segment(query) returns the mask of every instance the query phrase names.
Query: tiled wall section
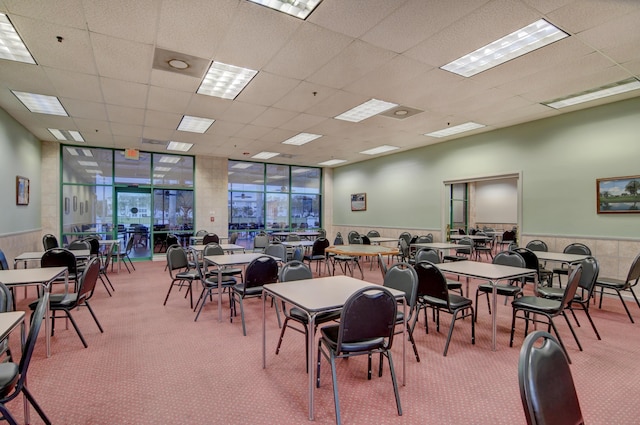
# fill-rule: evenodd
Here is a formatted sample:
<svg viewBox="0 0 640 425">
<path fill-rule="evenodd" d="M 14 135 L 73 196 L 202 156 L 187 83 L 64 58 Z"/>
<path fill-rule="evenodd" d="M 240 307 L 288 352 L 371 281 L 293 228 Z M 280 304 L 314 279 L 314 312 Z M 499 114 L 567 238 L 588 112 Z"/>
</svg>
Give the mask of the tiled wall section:
<svg viewBox="0 0 640 425">
<path fill-rule="evenodd" d="M 228 220 L 228 167 L 226 158 L 204 157 L 196 157 L 195 172 L 196 195 L 195 204 L 196 204 L 195 219 L 198 229 L 204 229 L 211 233 L 215 233 L 220 236 L 228 236 L 228 230 L 227 226 Z M 211 217 L 214 217 L 215 222 L 211 222 Z"/>
</svg>

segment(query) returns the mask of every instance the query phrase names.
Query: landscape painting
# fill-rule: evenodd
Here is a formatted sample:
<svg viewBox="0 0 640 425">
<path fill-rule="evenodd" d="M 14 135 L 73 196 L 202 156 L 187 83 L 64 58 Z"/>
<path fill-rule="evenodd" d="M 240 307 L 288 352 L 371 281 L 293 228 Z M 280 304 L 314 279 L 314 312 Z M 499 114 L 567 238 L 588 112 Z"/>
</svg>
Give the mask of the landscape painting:
<svg viewBox="0 0 640 425">
<path fill-rule="evenodd" d="M 597 195 L 597 213 L 640 213 L 640 176 L 629 176 L 625 177 L 621 177 L 597 179 L 596 185 Z"/>
</svg>

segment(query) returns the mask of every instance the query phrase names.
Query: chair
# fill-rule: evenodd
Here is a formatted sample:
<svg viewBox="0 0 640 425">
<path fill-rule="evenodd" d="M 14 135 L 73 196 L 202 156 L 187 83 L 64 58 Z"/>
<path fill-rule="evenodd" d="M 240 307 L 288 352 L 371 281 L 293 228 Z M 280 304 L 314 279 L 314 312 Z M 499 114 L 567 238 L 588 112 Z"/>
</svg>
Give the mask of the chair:
<svg viewBox="0 0 640 425">
<path fill-rule="evenodd" d="M 239 234 L 238 232 L 234 232 L 230 234 L 229 239 L 229 243 L 232 244 L 236 244 L 239 236 Z"/>
<path fill-rule="evenodd" d="M 72 310 L 81 307 L 87 307 L 97 326 L 101 333 L 105 333 L 88 301 L 93 294 L 100 270 L 100 260 L 97 258 L 91 258 L 88 263 L 78 282 L 78 288 L 77 292 L 69 294 L 51 294 L 49 300 L 49 309 L 51 313 L 52 326 L 50 335 L 54 335 L 56 314 L 57 311 L 63 311 L 66 317 L 70 320 L 84 347 L 88 347 L 87 343 L 71 313 Z M 37 300 L 28 305 L 31 310 L 36 310 L 40 301 L 41 300 Z"/>
<path fill-rule="evenodd" d="M 510 346 L 513 346 L 513 340 L 515 329 L 515 324 L 516 318 L 521 318 L 525 320 L 525 336 L 528 332 L 528 325 L 530 321 L 537 323 L 546 323 L 538 319 L 536 315 L 544 316 L 547 320 L 548 330 L 553 329 L 568 359 L 570 358 L 552 318 L 562 315 L 567 323 L 581 352 L 582 347 L 569 320 L 565 313 L 565 309 L 574 297 L 582 274 L 582 266 L 578 265 L 572 272 L 569 278 L 569 282 L 561 299 L 557 300 L 534 296 L 525 296 L 515 299 L 512 303 L 513 308 L 510 341 Z M 518 312 L 523 312 L 522 316 L 517 315 Z"/>
<path fill-rule="evenodd" d="M 12 293 L 10 289 L 2 283 L 0 281 L 0 313 L 8 312 L 14 310 Z M 0 341 L 0 356 L 6 355 L 6 359 L 2 359 L 5 361 L 12 361 L 12 356 L 11 351 L 9 345 L 9 337 L 7 336 L 6 338 Z"/>
<path fill-rule="evenodd" d="M 330 243 L 326 238 L 317 238 L 314 242 L 312 248 L 311 255 L 304 255 L 304 261 L 308 262 L 310 268 L 312 262 L 316 262 L 316 273 L 321 274 L 320 263 L 324 262 L 327 273 L 329 269 L 328 261 L 327 257 L 325 253 L 325 249 L 329 247 Z"/>
<path fill-rule="evenodd" d="M 278 243 L 269 243 L 264 250 L 264 254 L 273 256 L 279 258 L 282 263 L 286 263 L 288 258 L 287 249 L 282 243 L 276 242 Z"/>
<path fill-rule="evenodd" d="M 520 254 L 525 261 L 526 268 L 536 270 L 538 285 L 542 285 L 544 281 L 545 282 L 550 282 L 551 277 L 551 273 L 547 270 L 541 268 L 538 258 L 533 251 L 526 248 L 514 248 L 509 251 L 514 252 Z M 523 283 L 523 287 L 526 282 L 534 282 L 534 278 L 530 276 L 524 278 Z"/>
<path fill-rule="evenodd" d="M 515 231 L 511 230 L 509 230 L 503 232 L 502 238 L 499 244 L 501 248 L 501 249 L 505 249 L 505 247 L 509 247 L 509 246 L 512 242 L 516 242 L 516 236 Z"/>
<path fill-rule="evenodd" d="M 0 270 L 9 270 L 8 262 L 7 261 L 6 257 L 3 251 L 0 248 Z"/>
<path fill-rule="evenodd" d="M 57 238 L 52 234 L 45 234 L 42 239 L 44 251 L 46 251 L 53 248 L 58 248 L 59 244 Z"/>
<path fill-rule="evenodd" d="M 464 237 L 458 241 L 459 248 L 455 248 L 455 255 L 447 255 L 443 256 L 443 261 L 447 261 L 451 262 L 456 261 L 461 261 L 470 259 L 473 257 L 474 249 L 474 241 L 468 237 Z"/>
<path fill-rule="evenodd" d="M 378 286 L 372 286 L 359 289 L 349 297 L 343 307 L 339 325 L 332 325 L 321 328 L 321 336 L 318 343 L 316 386 L 320 388 L 320 376 L 321 354 L 330 363 L 332 375 L 336 423 L 341 424 L 340 408 L 337 383 L 336 358 L 345 358 L 361 355 L 367 355 L 369 359 L 368 366 L 368 378 L 371 379 L 371 354 L 379 353 L 387 358 L 393 385 L 398 415 L 402 415 L 402 410 L 391 350 L 394 335 L 397 312 L 397 301 L 386 288 Z M 381 367 L 378 375 L 382 374 Z"/>
<path fill-rule="evenodd" d="M 358 241 L 361 239 L 359 233 L 356 231 L 353 230 L 349 232 L 348 235 L 347 239 L 349 244 L 358 244 L 362 242 Z"/>
<path fill-rule="evenodd" d="M 425 262 L 420 262 L 415 265 L 415 269 L 418 276 L 418 288 L 417 292 L 418 300 L 418 310 L 416 316 L 416 323 L 418 318 L 420 309 L 425 311 L 425 329 L 428 334 L 428 321 L 426 312 L 426 308 L 432 308 L 436 314 L 436 331 L 439 331 L 439 322 L 440 311 L 451 314 L 452 318 L 443 354 L 443 356 L 446 356 L 456 320 L 468 317 L 474 318 L 474 310 L 470 299 L 455 294 L 451 294 L 448 289 L 446 280 L 443 274 L 433 263 Z M 471 319 L 471 342 L 475 345 L 475 322 Z"/>
<path fill-rule="evenodd" d="M 476 259 L 480 261 L 480 256 L 483 252 L 488 260 L 489 256 L 493 261 L 493 257 L 492 248 L 490 242 L 490 237 L 485 233 L 481 231 L 476 232 L 476 236 L 483 236 L 487 239 L 481 240 L 477 240 L 474 244 L 474 250 L 476 255 Z"/>
<path fill-rule="evenodd" d="M 198 230 L 195 235 L 197 237 L 203 237 L 208 234 L 208 231 L 203 229 L 199 230 Z"/>
<path fill-rule="evenodd" d="M 410 233 L 408 232 L 401 232 L 400 236 L 399 234 L 399 239 L 404 239 L 408 246 L 409 245 L 410 245 L 412 237 Z"/>
<path fill-rule="evenodd" d="M 253 251 L 256 252 L 263 252 L 269 243 L 269 237 L 265 234 L 259 234 L 254 237 L 253 246 Z"/>
<path fill-rule="evenodd" d="M 202 242 L 203 245 L 206 245 L 210 243 L 219 243 L 220 241 L 219 236 L 216 234 L 206 233 L 208 234 L 204 235 Z"/>
<path fill-rule="evenodd" d="M 286 302 L 282 301 L 282 308 L 285 318 L 280 334 L 279 340 L 276 349 L 276 355 L 278 354 L 282 343 L 285 331 L 288 327 L 305 335 L 305 340 L 307 371 L 309 367 L 308 362 L 308 330 L 309 318 L 305 312 L 296 307 L 286 310 Z M 299 261 L 294 260 L 285 264 L 279 272 L 279 282 L 287 282 L 313 278 L 313 274 L 310 267 Z M 317 314 L 314 322 L 316 327 L 321 324 L 331 321 L 339 319 L 340 315 L 340 311 L 334 311 Z M 292 326 L 293 322 L 300 324 L 302 329 Z"/>
<path fill-rule="evenodd" d="M 213 274 L 207 273 L 206 265 L 204 266 L 198 261 L 194 261 L 194 269 L 197 274 L 197 279 L 201 282 L 202 290 L 197 300 L 194 310 L 198 308 L 194 321 L 196 322 L 206 302 L 207 298 L 212 299 L 214 293 L 216 294 L 219 289 L 217 273 Z M 231 289 L 237 282 L 235 278 L 230 274 L 223 272 L 222 277 L 221 289 L 228 292 L 230 308 L 230 319 L 234 312 L 234 305 L 232 301 Z M 195 249 L 191 248 L 192 256 L 197 259 L 199 254 Z M 213 243 L 207 245 L 206 249 L 215 245 L 222 250 L 218 244 Z M 221 254 L 202 253 L 204 255 L 224 255 L 223 250 Z M 238 269 L 241 275 L 242 270 Z"/>
<path fill-rule="evenodd" d="M 50 425 L 52 424 L 29 390 L 26 386 L 26 379 L 29 366 L 46 310 L 46 306 L 49 301 L 49 294 L 47 292 L 38 302 L 36 307 L 33 312 L 29 331 L 22 353 L 19 365 L 12 362 L 6 362 L 0 363 L 0 413 L 7 422 L 12 425 L 17 425 L 17 422 L 7 408 L 7 403 L 14 399 L 22 393 L 25 399 L 29 401 L 45 424 Z"/>
<path fill-rule="evenodd" d="M 77 261 L 75 256 L 72 251 L 70 251 L 64 248 L 53 248 L 44 252 L 41 258 L 41 267 L 67 267 L 68 275 L 68 281 L 73 283 L 77 286 L 78 275 L 77 270 Z M 65 278 L 61 278 L 53 282 L 55 283 L 65 283 Z"/>
<path fill-rule="evenodd" d="M 193 304 L 192 287 L 193 281 L 199 279 L 198 272 L 190 267 L 186 251 L 180 245 L 172 245 L 168 247 L 166 255 L 167 257 L 167 266 L 171 279 L 171 283 L 163 304 L 165 305 L 174 286 L 178 286 L 180 290 L 185 283 L 188 285 L 185 297 L 190 294 L 190 305 L 193 310 Z"/>
<path fill-rule="evenodd" d="M 568 245 L 564 248 L 563 253 L 567 254 L 571 254 L 592 255 L 591 250 L 585 245 L 581 243 L 573 243 Z M 558 277 L 559 286 L 562 287 L 561 276 L 564 275 L 564 276 L 568 275 L 568 269 L 566 265 L 562 263 L 561 267 L 553 268 L 552 275 L 551 284 L 554 276 L 557 275 Z"/>
<path fill-rule="evenodd" d="M 502 284 L 498 284 L 494 286 L 488 283 L 479 284 L 476 291 L 475 302 L 476 310 L 475 320 L 477 323 L 477 315 L 479 310 L 478 303 L 478 297 L 481 292 L 486 295 L 488 310 L 489 314 L 491 314 L 491 306 L 489 298 L 489 294 L 495 290 L 499 296 L 511 297 L 515 298 L 522 294 L 522 288 L 514 284 L 516 282 L 512 281 L 509 285 Z M 516 252 L 506 251 L 502 251 L 495 256 L 492 262 L 494 264 L 505 265 L 515 267 L 525 268 L 526 264 L 524 258 Z"/>
<path fill-rule="evenodd" d="M 424 248 L 418 251 L 415 256 L 415 264 L 420 262 L 427 261 L 431 263 L 436 264 L 440 263 L 440 257 L 437 251 L 432 249 Z M 455 280 L 447 279 L 447 286 L 449 290 L 454 290 L 459 291 L 461 296 L 463 295 L 462 288 L 462 282 Z"/>
<path fill-rule="evenodd" d="M 573 424 L 580 425 L 585 423 L 581 411 L 568 360 L 563 349 L 552 335 L 543 331 L 536 331 L 527 336 L 520 351 L 518 367 L 518 376 L 521 398 L 528 425 L 560 425 Z"/>
<path fill-rule="evenodd" d="M 546 243 L 544 241 L 540 240 L 533 240 L 528 243 L 527 242 L 526 248 L 531 250 L 532 251 L 548 252 L 548 247 Z"/>
<path fill-rule="evenodd" d="M 396 320 L 396 329 L 398 325 L 405 326 L 416 357 L 416 361 L 420 363 L 420 359 L 415 341 L 413 335 L 413 328 L 410 324 L 416 315 L 417 297 L 418 277 L 413 267 L 407 263 L 397 263 L 390 267 L 384 276 L 383 287 L 395 289 L 404 292 L 405 303 L 408 309 L 408 313 L 405 321 L 405 315 L 403 311 L 397 311 Z M 399 331 L 395 330 L 395 334 L 403 333 L 402 329 Z M 380 360 L 382 368 L 382 357 Z"/>
<path fill-rule="evenodd" d="M 370 238 L 375 237 L 380 237 L 380 235 L 379 231 L 375 230 L 371 230 L 367 232 L 367 236 Z"/>
<path fill-rule="evenodd" d="M 574 305 L 580 306 L 585 313 L 598 339 L 601 340 L 599 333 L 589 313 L 589 304 L 594 291 L 599 272 L 599 266 L 597 261 L 594 257 L 589 257 L 581 262 L 582 268 L 582 274 L 578 286 L 580 290 L 569 303 L 567 307 L 571 312 L 578 326 L 581 326 L 574 312 Z M 536 294 L 545 298 L 556 299 L 561 299 L 564 293 L 565 289 L 556 287 L 539 287 Z"/>
<path fill-rule="evenodd" d="M 67 249 L 71 251 L 91 251 L 91 247 L 90 243 L 86 240 L 74 240 L 68 245 Z M 87 259 L 76 258 L 77 262 L 77 270 L 79 271 L 83 270 L 87 263 Z"/>
<path fill-rule="evenodd" d="M 105 255 L 103 259 L 97 257 L 100 263 L 100 267 L 98 276 L 110 297 L 113 294 L 109 291 L 109 287 L 111 288 L 111 291 L 115 291 L 114 287 L 108 276 L 107 272 L 112 258 L 117 255 L 116 251 L 119 247 L 115 244 L 110 246 L 110 251 Z M 107 287 L 107 282 L 109 286 Z"/>
<path fill-rule="evenodd" d="M 304 253 L 301 246 L 298 246 L 294 249 L 291 260 L 294 260 L 302 262 L 304 259 Z"/>
<path fill-rule="evenodd" d="M 132 272 L 127 264 L 127 260 L 135 272 L 135 267 L 130 257 L 130 253 L 133 246 L 133 239 L 130 238 L 127 242 L 126 247 L 124 251 L 118 254 L 117 252 L 112 254 L 112 262 L 111 266 L 113 271 L 113 260 L 118 261 L 118 259 L 124 264 L 126 268 L 129 273 Z M 165 242 L 166 244 L 166 237 Z M 118 247 L 119 250 L 119 244 Z"/>
<path fill-rule="evenodd" d="M 429 234 L 429 235 L 418 236 L 415 242 L 416 243 L 433 243 L 433 235 Z"/>
<path fill-rule="evenodd" d="M 215 243 L 210 243 L 205 246 L 202 252 L 203 257 L 206 256 L 221 255 L 225 255 L 225 252 L 219 244 L 214 242 Z M 239 267 L 226 266 L 222 268 L 222 276 L 232 276 L 239 275 L 242 281 L 243 275 L 243 269 Z M 201 261 L 195 261 L 199 256 L 197 250 L 192 250 L 192 256 L 194 259 L 194 263 L 201 264 Z M 217 271 L 209 273 L 206 272 L 206 266 L 205 268 L 205 276 L 216 275 L 217 277 Z"/>
<path fill-rule="evenodd" d="M 240 305 L 243 335 L 246 336 L 246 331 L 244 310 L 243 301 L 246 298 L 250 298 L 261 297 L 262 293 L 262 285 L 276 282 L 278 278 L 278 262 L 273 258 L 265 255 L 254 259 L 247 267 L 245 271 L 245 280 L 232 286 L 232 298 L 233 302 L 238 301 Z"/>
<path fill-rule="evenodd" d="M 640 303 L 632 288 L 637 285 L 640 278 L 640 254 L 633 260 L 625 280 L 615 279 L 616 278 L 599 277 L 596 281 L 596 287 L 600 287 L 600 297 L 599 308 L 601 308 L 603 296 L 606 290 L 611 291 L 615 291 L 622 303 L 631 322 L 634 323 L 633 318 L 622 296 L 622 291 L 627 291 L 631 293 L 639 308 L 640 308 Z"/>
<path fill-rule="evenodd" d="M 383 260 L 382 254 L 379 253 L 377 254 L 379 266 L 381 271 L 382 276 L 383 280 L 385 276 L 387 271 L 388 271 L 387 262 Z"/>
</svg>

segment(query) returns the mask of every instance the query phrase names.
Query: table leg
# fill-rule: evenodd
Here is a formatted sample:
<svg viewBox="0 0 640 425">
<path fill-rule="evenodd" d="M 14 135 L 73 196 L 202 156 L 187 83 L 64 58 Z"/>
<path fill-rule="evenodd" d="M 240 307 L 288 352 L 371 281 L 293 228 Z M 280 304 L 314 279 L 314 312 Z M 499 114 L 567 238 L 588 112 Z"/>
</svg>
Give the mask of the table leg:
<svg viewBox="0 0 640 425">
<path fill-rule="evenodd" d="M 316 314 L 308 314 L 308 352 L 308 359 L 309 369 L 308 373 L 309 377 L 309 420 L 314 420 L 314 402 L 315 378 L 316 365 L 314 361 L 314 356 L 315 328 L 315 324 Z"/>
<path fill-rule="evenodd" d="M 27 398 L 23 396 L 24 412 L 24 416 L 25 424 L 30 424 L 30 413 L 29 404 Z M 21 341 L 22 353 L 25 349 L 26 339 L 26 327 L 24 319 L 21 324 Z M 27 387 L 27 377 L 25 374 L 23 386 Z"/>
<path fill-rule="evenodd" d="M 497 304 L 498 306 L 497 299 L 497 290 L 496 286 L 497 282 L 493 281 L 489 281 L 492 286 L 492 300 L 494 311 L 492 315 L 492 351 L 496 351 L 497 327 Z"/>
<path fill-rule="evenodd" d="M 262 307 L 263 319 L 262 334 L 263 332 L 262 339 L 262 349 L 263 365 L 263 369 L 267 368 L 266 367 L 266 291 L 262 291 L 262 300 L 263 305 Z"/>
<path fill-rule="evenodd" d="M 222 267 L 218 266 L 218 270 L 217 274 L 218 278 L 218 321 L 221 322 L 222 320 Z"/>
</svg>

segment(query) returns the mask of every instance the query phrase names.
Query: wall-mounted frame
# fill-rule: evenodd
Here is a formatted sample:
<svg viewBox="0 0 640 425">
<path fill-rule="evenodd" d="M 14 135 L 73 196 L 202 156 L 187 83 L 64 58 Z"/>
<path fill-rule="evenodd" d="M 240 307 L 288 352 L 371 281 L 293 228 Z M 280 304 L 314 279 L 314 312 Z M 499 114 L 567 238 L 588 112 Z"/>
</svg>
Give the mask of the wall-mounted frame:
<svg viewBox="0 0 640 425">
<path fill-rule="evenodd" d="M 80 202 L 80 212 L 79 210 L 80 215 L 83 215 L 84 213 L 84 203 L 82 202 Z"/>
<path fill-rule="evenodd" d="M 78 201 L 77 196 L 73 196 L 73 210 L 75 213 L 78 209 Z"/>
<path fill-rule="evenodd" d="M 627 176 L 623 177 L 603 178 L 596 180 L 597 214 L 628 213 L 640 213 L 640 176 Z"/>
<path fill-rule="evenodd" d="M 70 212 L 70 199 L 69 197 L 65 197 L 64 200 L 64 212 L 67 216 Z"/>
<path fill-rule="evenodd" d="M 89 202 L 90 201 L 86 200 L 84 202 L 84 209 L 86 214 L 90 213 L 89 212 Z"/>
<path fill-rule="evenodd" d="M 28 178 L 20 176 L 16 176 L 16 205 L 28 205 L 29 203 L 30 187 L 30 183 Z"/>
<path fill-rule="evenodd" d="M 354 211 L 366 211 L 367 206 L 366 201 L 366 193 L 358 193 L 354 194 L 351 194 L 351 210 Z"/>
</svg>

